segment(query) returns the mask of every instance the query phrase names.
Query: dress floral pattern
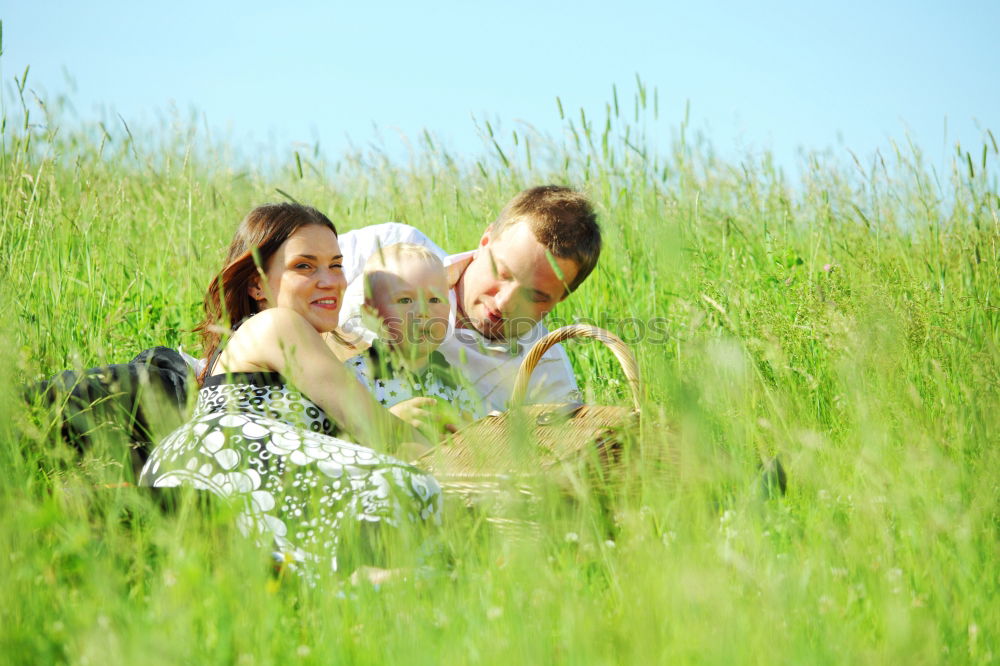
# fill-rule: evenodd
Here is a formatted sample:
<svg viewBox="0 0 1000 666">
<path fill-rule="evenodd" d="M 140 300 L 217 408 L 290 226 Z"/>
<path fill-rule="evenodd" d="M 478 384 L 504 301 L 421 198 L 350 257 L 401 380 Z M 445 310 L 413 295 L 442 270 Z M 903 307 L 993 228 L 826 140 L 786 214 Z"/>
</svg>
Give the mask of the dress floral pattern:
<svg viewBox="0 0 1000 666">
<path fill-rule="evenodd" d="M 289 386 L 278 373 L 236 373 L 209 377 L 199 393 L 198 404 L 191 419 L 163 440 L 153 451 L 140 476 L 139 484 L 156 487 L 189 486 L 243 502 L 239 518 L 240 530 L 261 540 L 273 540 L 277 558 L 310 567 L 324 563 L 337 570 L 337 550 L 346 520 L 365 521 L 392 525 L 440 520 L 441 490 L 432 476 L 412 466 L 341 438 L 339 429 L 314 402 Z"/>
</svg>

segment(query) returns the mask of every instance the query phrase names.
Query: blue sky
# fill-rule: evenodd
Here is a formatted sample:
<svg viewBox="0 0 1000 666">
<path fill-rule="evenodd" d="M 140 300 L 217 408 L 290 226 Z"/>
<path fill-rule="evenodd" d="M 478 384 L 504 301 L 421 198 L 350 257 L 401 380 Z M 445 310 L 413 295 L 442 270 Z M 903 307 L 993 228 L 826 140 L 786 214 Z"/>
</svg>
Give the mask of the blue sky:
<svg viewBox="0 0 1000 666">
<path fill-rule="evenodd" d="M 980 147 L 982 127 L 1000 135 L 1000 56 L 996 30 L 1000 23 L 1000 1 L 910 2 L 631 2 L 441 2 L 323 3 L 199 2 L 145 3 L 96 0 L 90 3 L 8 0 L 0 7 L 4 47 L 0 68 L 8 96 L 15 76 L 30 64 L 29 86 L 45 97 L 68 91 L 78 117 L 87 120 L 117 111 L 132 125 L 150 124 L 178 109 L 183 118 L 194 108 L 217 135 L 228 133 L 238 144 L 266 146 L 280 152 L 296 142 L 319 143 L 332 159 L 351 141 L 361 147 L 374 139 L 377 126 L 390 145 L 428 128 L 454 152 L 473 156 L 483 149 L 473 118 L 498 122 L 507 132 L 525 122 L 553 135 L 561 132 L 555 97 L 569 110 L 585 108 L 590 116 L 602 116 L 614 83 L 624 99 L 631 99 L 636 74 L 659 92 L 664 144 L 690 104 L 692 128 L 702 131 L 723 156 L 771 148 L 781 165 L 794 165 L 797 149 L 850 148 L 864 156 L 909 132 L 935 161 L 945 158 L 956 142 Z"/>
</svg>

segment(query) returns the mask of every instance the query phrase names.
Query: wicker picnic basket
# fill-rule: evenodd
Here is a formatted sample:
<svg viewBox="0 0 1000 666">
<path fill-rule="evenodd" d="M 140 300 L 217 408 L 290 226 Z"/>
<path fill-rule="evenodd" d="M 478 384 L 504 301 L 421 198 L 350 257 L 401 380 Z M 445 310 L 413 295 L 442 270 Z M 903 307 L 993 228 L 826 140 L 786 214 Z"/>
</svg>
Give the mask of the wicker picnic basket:
<svg viewBox="0 0 1000 666">
<path fill-rule="evenodd" d="M 571 485 L 580 473 L 604 475 L 619 463 L 623 443 L 639 424 L 641 385 L 637 363 L 627 345 L 614 334 L 595 326 L 571 325 L 553 331 L 537 342 L 523 361 L 516 378 L 509 411 L 483 418 L 459 430 L 422 458 L 417 464 L 432 472 L 446 493 L 459 494 L 470 503 L 478 503 L 488 496 L 500 494 L 530 495 L 535 481 Z M 588 338 L 601 341 L 612 350 L 623 371 L 631 394 L 631 406 L 584 405 L 580 403 L 523 405 L 530 377 L 541 358 L 552 346 L 572 338 Z"/>
</svg>

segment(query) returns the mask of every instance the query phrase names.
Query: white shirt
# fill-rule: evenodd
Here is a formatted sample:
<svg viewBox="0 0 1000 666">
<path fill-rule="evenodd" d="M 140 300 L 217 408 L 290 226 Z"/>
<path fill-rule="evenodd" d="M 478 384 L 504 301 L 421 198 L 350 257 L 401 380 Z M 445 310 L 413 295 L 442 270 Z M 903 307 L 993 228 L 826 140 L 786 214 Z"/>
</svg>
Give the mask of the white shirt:
<svg viewBox="0 0 1000 666">
<path fill-rule="evenodd" d="M 490 410 L 505 410 L 510 399 L 518 369 L 534 343 L 546 335 L 549 330 L 540 322 L 525 335 L 513 341 L 497 341 L 486 338 L 474 329 L 458 328 L 454 325 L 457 295 L 453 288 L 449 294 L 451 309 L 448 335 L 439 349 L 449 363 L 464 374 Z M 364 300 L 362 273 L 366 260 L 380 248 L 399 242 L 415 243 L 428 248 L 441 258 L 446 266 L 468 259 L 474 252 L 448 255 L 422 232 L 411 226 L 399 223 L 383 223 L 340 234 L 338 241 L 344 257 L 344 271 L 349 284 L 344 294 L 339 323 L 345 332 L 361 336 L 370 341 L 376 334 L 363 326 L 360 309 Z M 555 345 L 547 351 L 536 367 L 529 383 L 527 401 L 531 403 L 563 403 L 579 399 L 579 390 L 567 356 L 561 345 Z"/>
</svg>

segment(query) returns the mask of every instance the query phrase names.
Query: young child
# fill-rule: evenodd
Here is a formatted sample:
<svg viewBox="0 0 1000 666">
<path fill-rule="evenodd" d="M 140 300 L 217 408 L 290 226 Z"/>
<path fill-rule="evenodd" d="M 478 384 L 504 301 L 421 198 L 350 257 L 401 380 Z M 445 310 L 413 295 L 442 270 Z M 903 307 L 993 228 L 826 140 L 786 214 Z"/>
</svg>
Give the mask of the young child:
<svg viewBox="0 0 1000 666">
<path fill-rule="evenodd" d="M 382 248 L 368 259 L 362 276 L 365 292 L 364 316 L 376 320 L 368 326 L 379 333 L 367 352 L 349 359 L 346 364 L 369 389 L 377 401 L 404 420 L 412 422 L 425 420 L 436 413 L 451 425 L 483 414 L 483 407 L 467 388 L 460 374 L 452 368 L 437 349 L 448 333 L 450 312 L 447 277 L 442 261 L 426 247 L 409 243 L 398 243 Z"/>
</svg>

